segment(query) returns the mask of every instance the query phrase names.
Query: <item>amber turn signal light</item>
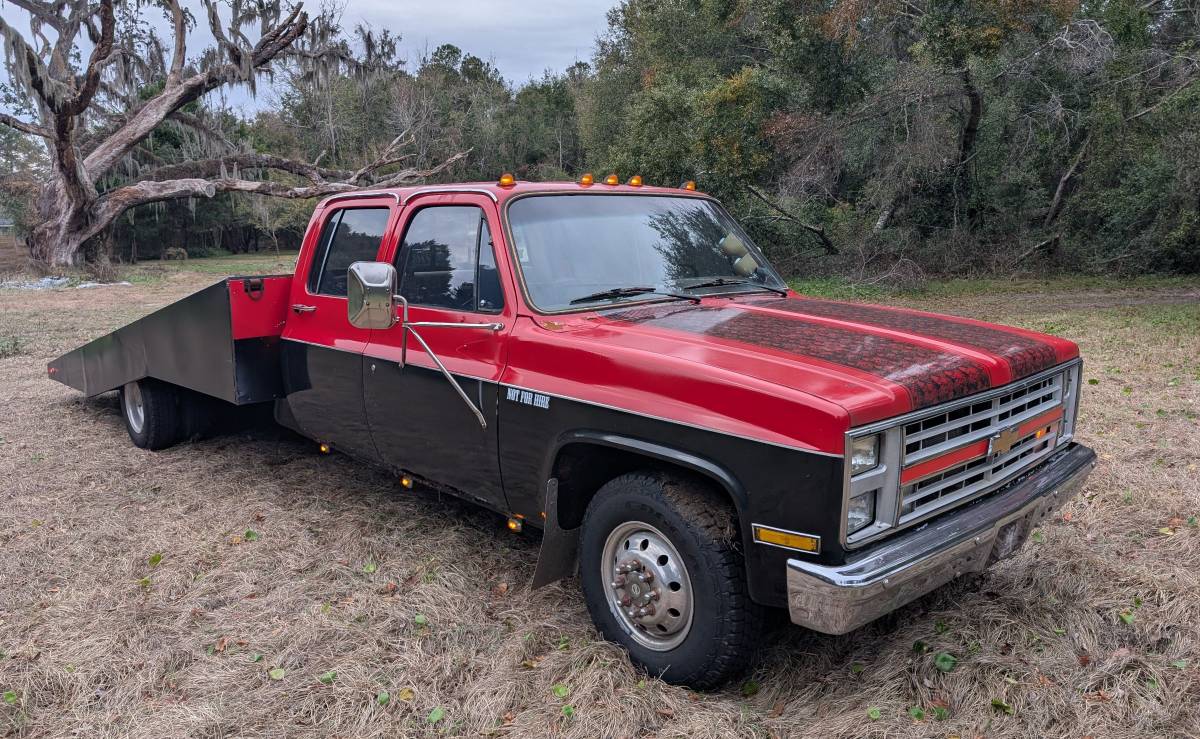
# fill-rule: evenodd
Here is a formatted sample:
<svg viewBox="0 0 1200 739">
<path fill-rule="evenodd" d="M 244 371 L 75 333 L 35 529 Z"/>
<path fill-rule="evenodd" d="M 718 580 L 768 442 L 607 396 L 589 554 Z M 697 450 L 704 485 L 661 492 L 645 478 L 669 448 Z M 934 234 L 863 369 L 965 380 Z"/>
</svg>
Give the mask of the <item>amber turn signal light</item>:
<svg viewBox="0 0 1200 739">
<path fill-rule="evenodd" d="M 605 179 L 605 184 L 612 186 L 619 185 L 619 177 L 614 173 L 609 175 Z"/>
<path fill-rule="evenodd" d="M 628 182 L 629 186 L 638 187 L 642 186 L 643 182 L 641 175 L 633 175 Z"/>
<path fill-rule="evenodd" d="M 682 188 L 689 191 L 695 191 L 697 188 L 695 180 L 688 180 L 683 183 Z"/>
<path fill-rule="evenodd" d="M 523 524 L 521 520 L 517 518 L 510 517 L 507 521 L 507 525 L 508 529 L 514 532 L 521 532 L 523 528 Z"/>
<path fill-rule="evenodd" d="M 753 527 L 753 537 L 756 542 L 767 544 L 787 549 L 812 553 L 818 553 L 820 549 L 820 538 L 816 536 L 765 527 L 754 523 Z"/>
<path fill-rule="evenodd" d="M 594 178 L 593 174 L 589 173 L 585 173 L 580 177 L 579 184 L 582 186 L 591 186 L 594 182 Z"/>
<path fill-rule="evenodd" d="M 498 182 L 499 186 L 503 187 L 507 187 L 515 185 L 515 177 L 510 173 L 505 173 L 500 176 Z"/>
</svg>

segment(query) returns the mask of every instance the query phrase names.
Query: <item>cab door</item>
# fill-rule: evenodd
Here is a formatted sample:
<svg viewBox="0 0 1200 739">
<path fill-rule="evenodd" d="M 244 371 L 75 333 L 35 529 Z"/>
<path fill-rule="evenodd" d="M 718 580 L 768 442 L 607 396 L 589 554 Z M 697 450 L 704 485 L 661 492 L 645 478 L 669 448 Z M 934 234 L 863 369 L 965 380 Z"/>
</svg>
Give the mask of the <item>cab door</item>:
<svg viewBox="0 0 1200 739">
<path fill-rule="evenodd" d="M 406 471 L 450 487 L 493 508 L 506 509 L 500 478 L 497 438 L 498 381 L 505 365 L 507 336 L 515 318 L 515 305 L 506 271 L 498 268 L 497 255 L 503 251 L 493 201 L 480 195 L 455 194 L 426 196 L 404 210 L 401 242 L 391 260 L 398 272 L 399 292 L 408 302 L 409 320 L 415 323 L 433 322 L 452 326 L 420 327 L 416 329 L 482 417 L 486 427 L 449 382 L 420 341 L 410 334 L 404 349 L 405 331 L 400 325 L 374 333 L 366 352 L 364 383 L 367 420 L 380 458 L 393 469 Z M 498 323 L 499 329 L 457 328 L 452 324 Z M 398 362 L 406 350 L 404 367 Z"/>
<path fill-rule="evenodd" d="M 313 243 L 306 243 L 292 288 L 288 319 L 282 335 L 282 359 L 287 407 L 292 417 L 291 424 L 310 437 L 348 453 L 373 459 L 377 457 L 367 424 L 363 404 L 363 352 L 369 342 L 371 331 L 354 327 L 347 318 L 347 269 L 355 261 L 375 261 L 383 250 L 390 249 L 398 214 L 391 199 L 369 198 L 343 200 L 315 215 L 321 222 Z"/>
</svg>

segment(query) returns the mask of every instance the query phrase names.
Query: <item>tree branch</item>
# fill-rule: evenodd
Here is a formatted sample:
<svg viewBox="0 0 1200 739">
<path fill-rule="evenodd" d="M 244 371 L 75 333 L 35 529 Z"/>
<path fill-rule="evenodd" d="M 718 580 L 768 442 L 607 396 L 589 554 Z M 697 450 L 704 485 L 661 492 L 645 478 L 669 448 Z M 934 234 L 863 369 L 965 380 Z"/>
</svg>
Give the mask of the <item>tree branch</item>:
<svg viewBox="0 0 1200 739">
<path fill-rule="evenodd" d="M 112 167 L 169 115 L 181 107 L 223 84 L 244 78 L 243 70 L 235 64 L 225 64 L 183 79 L 176 86 L 168 88 L 142 106 L 128 121 L 87 156 L 84 163 L 88 176 L 94 179 Z M 267 31 L 255 46 L 251 58 L 250 73 L 254 74 L 273 59 L 303 33 L 308 23 L 307 15 L 301 13 L 298 5 L 281 24 Z"/>
<path fill-rule="evenodd" d="M 814 235 L 821 243 L 826 255 L 836 255 L 840 253 L 826 235 L 823 227 L 811 225 L 800 218 L 772 202 L 764 195 L 751 185 L 746 187 L 749 192 L 773 210 L 777 212 L 786 219 Z"/>
<path fill-rule="evenodd" d="M 5 113 L 0 113 L 0 123 L 27 134 L 48 138 L 52 137 L 53 133 L 50 129 L 34 124 L 24 122 L 9 114 Z"/>
<path fill-rule="evenodd" d="M 305 186 L 292 186 L 272 181 L 258 181 L 226 177 L 218 179 L 185 178 L 162 181 L 142 181 L 110 191 L 98 198 L 91 208 L 91 221 L 86 239 L 100 232 L 119 215 L 129 208 L 154 202 L 191 197 L 213 197 L 220 192 L 242 192 L 289 199 L 309 199 L 358 190 L 358 186 L 345 182 L 326 182 Z M 373 187 L 385 188 L 409 184 L 437 174 L 466 156 L 468 152 L 459 152 L 433 168 L 424 170 L 408 169 L 395 173 L 373 184 Z"/>
<path fill-rule="evenodd" d="M 186 20 L 181 6 L 178 0 L 168 0 L 168 6 L 171 13 L 174 33 L 174 45 L 172 62 L 165 86 L 170 87 L 178 84 L 185 61 L 186 51 Z"/>
</svg>

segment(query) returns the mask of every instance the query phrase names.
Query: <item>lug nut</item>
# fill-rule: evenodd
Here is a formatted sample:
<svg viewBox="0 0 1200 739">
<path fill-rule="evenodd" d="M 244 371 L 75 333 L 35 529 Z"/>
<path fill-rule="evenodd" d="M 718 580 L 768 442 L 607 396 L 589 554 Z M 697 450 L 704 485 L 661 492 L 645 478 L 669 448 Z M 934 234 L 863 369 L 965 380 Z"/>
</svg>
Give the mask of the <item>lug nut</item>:
<svg viewBox="0 0 1200 739">
<path fill-rule="evenodd" d="M 642 608 L 638 609 L 638 615 L 639 617 L 643 617 L 647 615 L 647 612 L 645 608 Z"/>
<path fill-rule="evenodd" d="M 650 591 L 649 596 L 655 600 L 659 599 L 661 595 L 659 588 L 655 588 Z"/>
<path fill-rule="evenodd" d="M 626 579 L 624 575 L 617 574 L 613 581 L 613 587 L 616 588 L 621 587 L 626 584 Z"/>
<path fill-rule="evenodd" d="M 627 607 L 631 605 L 632 599 L 627 595 L 621 598 L 620 602 L 622 606 Z"/>
<path fill-rule="evenodd" d="M 653 605 L 649 605 L 642 609 L 641 610 L 642 612 L 650 616 L 654 616 L 656 614 L 656 610 Z"/>
</svg>

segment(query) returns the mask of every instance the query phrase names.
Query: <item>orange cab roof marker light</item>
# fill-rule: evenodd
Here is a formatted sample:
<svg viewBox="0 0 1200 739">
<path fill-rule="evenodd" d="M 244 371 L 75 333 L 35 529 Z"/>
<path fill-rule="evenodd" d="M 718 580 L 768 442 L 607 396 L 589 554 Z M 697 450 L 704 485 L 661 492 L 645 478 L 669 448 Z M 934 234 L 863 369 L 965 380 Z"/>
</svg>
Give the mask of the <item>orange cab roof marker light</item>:
<svg viewBox="0 0 1200 739">
<path fill-rule="evenodd" d="M 682 189 L 690 191 L 695 191 L 697 188 L 695 180 L 687 180 L 681 185 Z"/>
<path fill-rule="evenodd" d="M 628 182 L 629 186 L 638 187 L 642 186 L 643 182 L 641 175 L 633 175 Z"/>
<path fill-rule="evenodd" d="M 605 178 L 605 184 L 612 186 L 619 185 L 619 180 L 618 176 L 614 173 L 612 173 Z"/>
<path fill-rule="evenodd" d="M 594 177 L 592 173 L 585 173 L 580 177 L 579 184 L 585 187 L 591 186 L 594 182 Z"/>
<path fill-rule="evenodd" d="M 502 187 L 509 187 L 514 185 L 516 181 L 514 176 L 510 173 L 505 173 L 500 176 L 498 181 L 498 185 Z"/>
</svg>

